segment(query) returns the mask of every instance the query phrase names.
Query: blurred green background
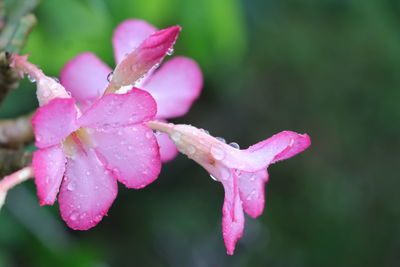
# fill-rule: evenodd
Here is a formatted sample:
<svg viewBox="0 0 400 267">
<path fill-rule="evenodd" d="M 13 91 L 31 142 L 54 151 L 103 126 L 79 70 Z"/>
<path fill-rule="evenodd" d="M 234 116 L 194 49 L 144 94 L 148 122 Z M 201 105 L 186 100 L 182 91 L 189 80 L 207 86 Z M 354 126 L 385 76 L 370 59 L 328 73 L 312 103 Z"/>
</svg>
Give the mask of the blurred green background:
<svg viewBox="0 0 400 267">
<path fill-rule="evenodd" d="M 192 57 L 201 65 L 205 81 L 203 93 L 189 113 L 175 122 L 190 123 L 246 147 L 283 130 L 307 132 L 314 142 L 309 149 L 296 157 L 269 167 L 270 179 L 266 187 L 266 210 L 259 219 L 246 218 L 245 234 L 239 242 L 234 256 L 226 256 L 221 231 L 222 186 L 212 180 L 205 171 L 182 155 L 165 165 L 158 180 L 143 190 L 130 190 L 120 187 L 119 195 L 106 218 L 95 228 L 85 232 L 73 231 L 67 228 L 59 216 L 58 207 L 39 207 L 32 181 L 13 189 L 7 200 L 6 208 L 0 213 L 0 266 L 314 266 L 400 266 L 400 181 L 399 177 L 400 85 L 400 2 L 396 0 L 160 0 L 78 0 L 60 1 L 41 1 L 35 12 L 39 21 L 23 51 L 50 76 L 58 76 L 64 63 L 82 51 L 93 51 L 113 67 L 111 39 L 113 28 L 126 18 L 143 18 L 161 29 L 178 23 L 183 27 L 174 54 Z M 7 119 L 35 109 L 34 85 L 25 80 L 10 96 L 1 109 L 0 116 Z M 8 0 L 6 5 L 10 9 L 22 0 Z"/>
</svg>

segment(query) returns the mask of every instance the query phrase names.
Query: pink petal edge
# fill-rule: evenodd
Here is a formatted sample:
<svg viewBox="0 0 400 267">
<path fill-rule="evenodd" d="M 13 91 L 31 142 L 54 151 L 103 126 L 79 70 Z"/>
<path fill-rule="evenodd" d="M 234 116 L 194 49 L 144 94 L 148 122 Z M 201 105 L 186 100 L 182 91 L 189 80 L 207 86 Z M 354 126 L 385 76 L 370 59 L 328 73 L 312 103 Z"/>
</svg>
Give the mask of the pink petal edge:
<svg viewBox="0 0 400 267">
<path fill-rule="evenodd" d="M 162 162 L 168 162 L 175 158 L 177 156 L 178 152 L 178 151 L 176 146 L 166 133 L 159 133 L 157 134 L 156 135 L 157 141 L 159 146 L 160 154 Z"/>
<path fill-rule="evenodd" d="M 35 178 L 35 182 L 40 205 L 53 205 L 56 199 L 62 180 L 65 171 L 65 167 L 66 159 L 63 151 L 61 145 L 56 145 L 48 148 L 38 150 L 34 152 L 32 162 L 32 166 L 34 170 Z"/>
</svg>

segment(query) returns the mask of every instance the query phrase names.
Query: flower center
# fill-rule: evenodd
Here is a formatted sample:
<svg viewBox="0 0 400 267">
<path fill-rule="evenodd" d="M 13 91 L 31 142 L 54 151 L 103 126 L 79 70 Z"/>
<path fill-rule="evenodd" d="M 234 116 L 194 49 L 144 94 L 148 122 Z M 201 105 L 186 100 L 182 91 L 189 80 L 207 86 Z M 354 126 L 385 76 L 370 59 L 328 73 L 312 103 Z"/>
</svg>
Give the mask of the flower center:
<svg viewBox="0 0 400 267">
<path fill-rule="evenodd" d="M 89 147 L 93 147 L 94 145 L 93 140 L 87 129 L 83 127 L 82 127 L 77 130 L 71 133 L 63 142 L 63 148 L 66 155 L 70 157 L 74 156 L 77 151 L 79 150 L 85 152 L 86 148 Z"/>
</svg>

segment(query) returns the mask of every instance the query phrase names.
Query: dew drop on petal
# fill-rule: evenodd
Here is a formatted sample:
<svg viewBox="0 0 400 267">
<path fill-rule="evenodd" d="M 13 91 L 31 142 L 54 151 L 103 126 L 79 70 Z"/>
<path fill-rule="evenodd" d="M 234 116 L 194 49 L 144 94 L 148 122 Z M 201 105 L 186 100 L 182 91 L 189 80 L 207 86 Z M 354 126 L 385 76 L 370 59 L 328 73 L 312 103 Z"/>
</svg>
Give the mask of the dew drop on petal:
<svg viewBox="0 0 400 267">
<path fill-rule="evenodd" d="M 134 147 L 130 145 L 126 148 L 131 151 L 133 148 Z"/>
<path fill-rule="evenodd" d="M 172 47 L 167 50 L 167 55 L 169 56 L 173 55 L 174 51 L 174 50 Z"/>
<path fill-rule="evenodd" d="M 216 139 L 224 143 L 226 143 L 226 140 L 224 138 L 220 137 L 216 137 Z"/>
<path fill-rule="evenodd" d="M 67 186 L 67 190 L 70 191 L 74 191 L 76 187 L 76 185 L 74 181 L 70 182 Z"/>
<path fill-rule="evenodd" d="M 78 219 L 79 213 L 75 211 L 73 212 L 72 212 L 69 218 L 71 219 L 69 220 L 76 221 Z"/>
<path fill-rule="evenodd" d="M 94 221 L 97 223 L 101 221 L 102 217 L 101 215 L 98 215 L 94 217 Z"/>
<path fill-rule="evenodd" d="M 214 181 L 219 182 L 219 180 L 212 175 L 210 173 L 210 176 Z"/>
<path fill-rule="evenodd" d="M 147 132 L 145 135 L 145 136 L 147 139 L 151 139 L 153 135 L 153 133 L 151 132 Z"/>
<path fill-rule="evenodd" d="M 107 76 L 107 81 L 110 82 L 111 82 L 113 74 L 113 72 L 110 72 Z"/>
<path fill-rule="evenodd" d="M 32 75 L 28 74 L 27 77 L 29 81 L 33 83 L 37 81 L 36 80 Z"/>
<path fill-rule="evenodd" d="M 224 159 L 225 155 L 224 151 L 220 148 L 222 147 L 216 146 L 212 146 L 210 152 L 212 156 L 213 156 L 215 160 L 220 160 Z"/>
<path fill-rule="evenodd" d="M 88 176 L 92 173 L 90 171 L 86 171 L 86 175 Z"/>
<path fill-rule="evenodd" d="M 59 79 L 56 77 L 51 77 L 55 82 L 60 83 Z"/>
<path fill-rule="evenodd" d="M 240 149 L 240 148 L 239 144 L 235 142 L 231 142 L 229 145 L 234 148 L 236 149 Z"/>
<path fill-rule="evenodd" d="M 187 153 L 190 154 L 194 154 L 196 152 L 196 148 L 192 145 L 189 145 L 186 150 L 187 150 Z"/>
<path fill-rule="evenodd" d="M 177 132 L 173 132 L 171 135 L 171 139 L 175 142 L 176 142 L 180 141 L 181 135 L 181 133 Z"/>
<path fill-rule="evenodd" d="M 204 129 L 202 129 L 200 130 L 209 135 L 209 131 Z"/>
</svg>

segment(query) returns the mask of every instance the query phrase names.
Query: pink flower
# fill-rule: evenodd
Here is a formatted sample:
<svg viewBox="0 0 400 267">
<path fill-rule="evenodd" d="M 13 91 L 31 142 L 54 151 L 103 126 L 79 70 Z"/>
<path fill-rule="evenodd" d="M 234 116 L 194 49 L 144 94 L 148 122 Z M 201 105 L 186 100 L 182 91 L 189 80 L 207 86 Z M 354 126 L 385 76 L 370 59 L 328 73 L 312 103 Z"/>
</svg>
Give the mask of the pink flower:
<svg viewBox="0 0 400 267">
<path fill-rule="evenodd" d="M 81 115 L 75 105 L 75 100 L 71 98 L 56 98 L 38 109 L 32 120 L 37 146 L 39 150 L 34 153 L 32 164 L 34 171 L 40 205 L 51 205 L 55 202 L 58 191 L 59 206 L 62 217 L 69 227 L 79 230 L 86 230 L 96 225 L 108 211 L 117 194 L 117 180 L 130 188 L 142 188 L 155 180 L 160 172 L 161 164 L 157 142 L 152 130 L 142 124 L 151 119 L 156 115 L 156 104 L 151 95 L 142 90 L 135 88 L 125 94 L 108 94 L 99 99 Z"/>
<path fill-rule="evenodd" d="M 40 205 L 53 205 L 58 195 L 61 214 L 65 222 L 73 229 L 86 230 L 96 225 L 108 211 L 117 194 L 117 180 L 130 188 L 141 188 L 156 180 L 161 168 L 161 161 L 157 140 L 152 130 L 142 123 L 154 118 L 157 112 L 157 106 L 153 97 L 147 92 L 131 86 L 126 94 L 112 94 L 121 87 L 131 83 L 145 74 L 163 59 L 174 44 L 180 29 L 177 25 L 149 35 L 136 49 L 129 54 L 118 65 L 104 95 L 104 90 L 95 98 L 85 99 L 85 88 L 80 88 L 81 92 L 73 91 L 82 102 L 77 106 L 75 98 L 71 98 L 63 86 L 53 79 L 46 76 L 34 65 L 26 61 L 27 57 L 14 56 L 12 66 L 21 71 L 27 73 L 38 85 L 37 94 L 40 106 L 32 120 L 36 140 L 35 144 L 40 149 L 34 153 L 32 164 L 34 171 Z M 90 77 L 90 71 L 86 70 L 85 75 Z"/>
<path fill-rule="evenodd" d="M 222 183 L 225 191 L 225 199 L 224 199 L 222 224 L 223 228 L 223 237 L 228 254 L 233 254 L 236 243 L 241 237 L 244 229 L 244 221 L 243 208 L 249 216 L 255 218 L 262 214 L 264 206 L 264 184 L 268 179 L 267 169 L 269 165 L 281 160 L 287 159 L 303 151 L 311 144 L 309 136 L 305 134 L 303 135 L 288 131 L 284 131 L 254 145 L 244 150 L 237 149 L 211 136 L 203 130 L 201 130 L 189 125 L 176 125 L 153 121 L 146 124 L 154 130 L 162 131 L 168 134 L 177 146 L 179 151 L 185 154 L 199 164 L 208 171 L 210 175 Z"/>
<path fill-rule="evenodd" d="M 107 79 L 112 70 L 95 55 L 89 52 L 82 53 L 67 63 L 61 73 L 61 82 L 78 102 L 79 106 L 84 107 L 99 98 L 105 90 L 109 91 L 126 85 L 130 89 L 133 83 L 137 87 L 149 92 L 156 99 L 158 109 L 156 117 L 161 120 L 183 116 L 200 94 L 202 83 L 202 74 L 196 62 L 186 57 L 177 57 L 172 59 L 157 70 L 151 70 L 147 76 L 145 72 L 136 71 L 137 76 L 124 75 L 124 71 L 130 71 L 132 62 L 143 61 L 141 57 L 150 58 L 155 54 L 153 50 L 150 57 L 145 51 L 148 47 L 153 48 L 153 44 L 146 45 L 144 40 L 157 31 L 155 27 L 142 20 L 129 19 L 123 22 L 115 29 L 112 39 L 115 59 L 118 65 L 112 76 L 110 84 Z M 177 152 L 176 148 L 166 134 L 159 134 L 157 138 L 160 148 L 161 156 L 163 161 L 168 161 L 174 158 Z M 131 51 L 140 46 L 144 52 L 139 56 Z M 159 63 L 158 59 L 153 62 Z M 171 48 L 168 53 L 172 52 Z"/>
</svg>

